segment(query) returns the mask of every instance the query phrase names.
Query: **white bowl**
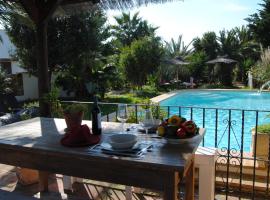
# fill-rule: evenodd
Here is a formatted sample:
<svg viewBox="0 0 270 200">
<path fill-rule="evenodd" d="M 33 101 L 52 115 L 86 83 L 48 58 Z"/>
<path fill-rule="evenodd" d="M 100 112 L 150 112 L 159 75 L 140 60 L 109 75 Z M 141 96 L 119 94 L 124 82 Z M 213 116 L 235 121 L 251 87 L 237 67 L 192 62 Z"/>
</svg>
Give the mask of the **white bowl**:
<svg viewBox="0 0 270 200">
<path fill-rule="evenodd" d="M 132 148 L 137 141 L 137 137 L 136 135 L 128 134 L 116 134 L 109 136 L 109 138 L 108 143 L 113 147 L 111 148 L 118 149 L 125 149 Z"/>
</svg>

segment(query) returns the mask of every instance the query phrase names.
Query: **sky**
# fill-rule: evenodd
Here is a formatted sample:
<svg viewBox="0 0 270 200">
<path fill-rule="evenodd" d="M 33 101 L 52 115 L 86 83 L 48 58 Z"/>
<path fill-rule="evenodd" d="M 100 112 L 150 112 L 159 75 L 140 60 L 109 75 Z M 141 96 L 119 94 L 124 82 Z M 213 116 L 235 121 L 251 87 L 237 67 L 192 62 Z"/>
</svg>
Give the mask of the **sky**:
<svg viewBox="0 0 270 200">
<path fill-rule="evenodd" d="M 180 34 L 183 34 L 183 39 L 186 45 L 195 37 L 201 37 L 205 32 L 212 31 L 218 32 L 224 29 L 229 30 L 237 26 L 247 25 L 247 23 L 244 19 L 250 15 L 257 12 L 261 7 L 257 4 L 262 3 L 262 0 L 188 0 L 180 1 L 169 2 L 164 4 L 153 4 L 130 10 L 131 14 L 139 11 L 139 16 L 146 20 L 151 24 L 158 27 L 157 35 L 161 36 L 164 40 L 168 41 L 172 38 L 177 39 Z M 115 11 L 109 10 L 107 13 L 110 25 L 115 23 L 114 16 L 120 15 L 122 11 Z"/>
</svg>

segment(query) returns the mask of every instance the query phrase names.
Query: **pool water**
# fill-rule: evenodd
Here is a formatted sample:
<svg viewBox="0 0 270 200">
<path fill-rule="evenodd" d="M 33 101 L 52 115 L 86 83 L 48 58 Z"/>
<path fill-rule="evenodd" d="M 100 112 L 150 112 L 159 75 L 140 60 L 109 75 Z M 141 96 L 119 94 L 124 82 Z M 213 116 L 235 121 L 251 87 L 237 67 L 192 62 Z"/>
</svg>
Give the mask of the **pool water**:
<svg viewBox="0 0 270 200">
<path fill-rule="evenodd" d="M 170 116 L 175 114 L 180 115 L 188 119 L 191 119 L 191 114 L 194 121 L 199 127 L 203 127 L 203 108 L 205 108 L 205 122 L 206 134 L 204 140 L 204 146 L 223 148 L 222 147 L 239 150 L 241 149 L 242 139 L 243 141 L 243 150 L 249 153 L 251 144 L 251 129 L 255 127 L 256 123 L 256 110 L 258 110 L 258 124 L 270 123 L 270 117 L 266 117 L 270 114 L 270 93 L 263 93 L 243 91 L 226 91 L 204 90 L 195 90 L 191 91 L 182 91 L 171 97 L 160 102 L 160 106 L 176 106 L 174 107 L 170 107 Z M 229 114 L 229 109 L 231 109 L 231 126 L 230 131 L 228 126 Z M 241 119 L 243 114 L 242 110 L 244 110 L 244 120 Z M 185 107 L 192 107 L 192 113 L 190 108 L 182 108 Z M 182 107 L 180 110 L 178 106 Z M 216 108 L 219 110 L 213 109 L 211 108 Z M 217 131 L 215 130 L 217 125 Z"/>
</svg>

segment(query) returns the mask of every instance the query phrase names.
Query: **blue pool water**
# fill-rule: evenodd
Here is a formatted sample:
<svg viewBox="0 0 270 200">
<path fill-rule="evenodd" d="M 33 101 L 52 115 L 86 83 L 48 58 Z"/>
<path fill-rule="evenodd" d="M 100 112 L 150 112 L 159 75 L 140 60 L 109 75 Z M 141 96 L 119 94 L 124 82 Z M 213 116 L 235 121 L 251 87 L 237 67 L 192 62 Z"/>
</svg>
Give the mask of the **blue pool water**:
<svg viewBox="0 0 270 200">
<path fill-rule="evenodd" d="M 270 114 L 270 93 L 263 93 L 240 91 L 225 91 L 203 90 L 195 90 L 193 91 L 181 91 L 176 95 L 164 100 L 160 102 L 160 106 L 176 106 L 170 108 L 170 116 L 175 114 L 180 115 L 188 119 L 191 119 L 191 113 L 193 119 L 199 127 L 203 127 L 203 108 L 205 108 L 205 127 L 207 130 L 204 142 L 205 146 L 215 147 L 221 148 L 230 146 L 230 148 L 240 150 L 242 141 L 243 139 L 243 150 L 249 153 L 251 142 L 251 129 L 255 127 L 256 123 L 256 110 L 259 110 L 258 115 L 258 124 L 270 123 L 270 117 L 266 117 Z M 229 109 L 238 109 L 236 110 L 231 110 L 231 115 L 232 125 L 229 133 L 228 123 L 229 115 Z M 244 113 L 244 121 L 242 121 L 242 110 L 246 110 Z M 193 107 L 192 112 L 190 108 L 182 108 L 185 107 Z M 216 116 L 216 109 L 211 108 L 219 108 Z M 180 110 L 178 106 L 182 106 Z M 241 131 L 243 126 L 243 132 Z M 216 129 L 216 124 L 217 126 L 217 132 Z"/>
</svg>

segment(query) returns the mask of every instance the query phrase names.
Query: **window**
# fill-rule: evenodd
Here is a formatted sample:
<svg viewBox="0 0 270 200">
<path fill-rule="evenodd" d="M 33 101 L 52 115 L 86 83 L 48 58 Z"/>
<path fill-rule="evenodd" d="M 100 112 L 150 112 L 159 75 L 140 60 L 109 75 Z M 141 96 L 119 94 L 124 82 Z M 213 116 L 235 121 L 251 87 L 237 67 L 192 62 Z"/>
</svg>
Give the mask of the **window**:
<svg viewBox="0 0 270 200">
<path fill-rule="evenodd" d="M 9 61 L 1 60 L 0 63 L 1 68 L 8 74 L 11 74 L 12 73 L 11 66 L 11 61 Z"/>
<path fill-rule="evenodd" d="M 12 76 L 13 78 L 13 84 L 14 88 L 13 89 L 16 96 L 20 96 L 24 95 L 23 82 L 23 74 L 17 74 Z"/>
</svg>

